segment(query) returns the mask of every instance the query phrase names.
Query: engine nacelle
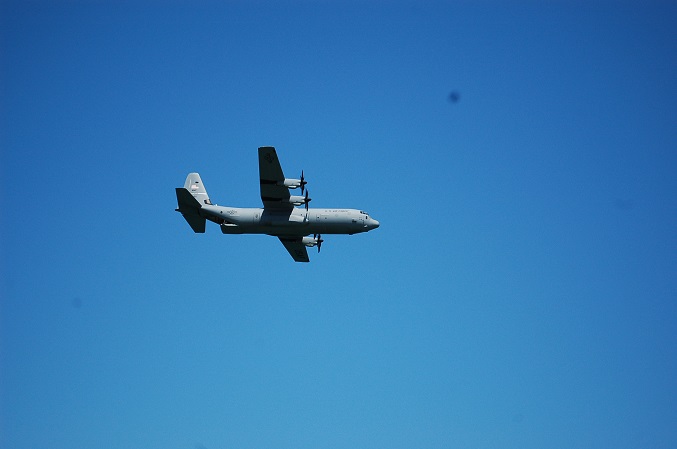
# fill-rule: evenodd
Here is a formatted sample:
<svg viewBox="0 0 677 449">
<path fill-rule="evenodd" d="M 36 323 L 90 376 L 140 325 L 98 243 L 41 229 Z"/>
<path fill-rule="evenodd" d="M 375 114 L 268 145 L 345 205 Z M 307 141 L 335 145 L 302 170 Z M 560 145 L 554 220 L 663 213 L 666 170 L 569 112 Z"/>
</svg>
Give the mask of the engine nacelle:
<svg viewBox="0 0 677 449">
<path fill-rule="evenodd" d="M 286 179 L 281 183 L 280 184 L 282 185 L 289 188 L 290 189 L 295 189 L 300 187 L 304 184 L 302 180 L 300 179 Z"/>
<path fill-rule="evenodd" d="M 297 196 L 291 195 L 288 201 L 295 206 L 300 206 L 306 204 L 307 200 L 307 198 L 303 196 Z"/>
<path fill-rule="evenodd" d="M 300 179 L 290 178 L 285 178 L 283 182 L 278 182 L 278 185 L 282 185 L 291 189 L 301 188 L 302 194 L 307 183 L 305 180 L 303 171 L 302 170 Z"/>
<path fill-rule="evenodd" d="M 318 244 L 318 240 L 320 239 L 313 237 L 303 237 L 302 239 L 302 243 L 307 247 L 314 247 Z"/>
</svg>

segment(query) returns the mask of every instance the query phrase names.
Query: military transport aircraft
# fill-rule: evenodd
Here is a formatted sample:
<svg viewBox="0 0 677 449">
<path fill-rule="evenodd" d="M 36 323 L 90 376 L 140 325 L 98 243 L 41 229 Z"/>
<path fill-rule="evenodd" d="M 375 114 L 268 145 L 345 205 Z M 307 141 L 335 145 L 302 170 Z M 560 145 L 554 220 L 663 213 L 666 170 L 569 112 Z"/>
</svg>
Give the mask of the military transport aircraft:
<svg viewBox="0 0 677 449">
<path fill-rule="evenodd" d="M 369 216 L 366 212 L 352 209 L 317 209 L 309 208 L 310 199 L 302 170 L 300 179 L 287 179 L 284 175 L 274 147 L 259 147 L 258 152 L 259 161 L 260 191 L 264 208 L 239 208 L 218 206 L 212 203 L 198 173 L 190 173 L 187 177 L 183 188 L 176 188 L 178 207 L 176 211 L 180 211 L 195 233 L 205 233 L 206 220 L 218 223 L 223 234 L 265 234 L 278 237 L 294 260 L 298 262 L 309 262 L 306 247 L 317 247 L 319 253 L 323 240 L 320 234 L 354 234 L 368 231 L 379 227 L 379 222 Z M 290 195 L 290 190 L 301 188 L 301 196 Z M 294 206 L 305 206 L 300 209 Z"/>
</svg>

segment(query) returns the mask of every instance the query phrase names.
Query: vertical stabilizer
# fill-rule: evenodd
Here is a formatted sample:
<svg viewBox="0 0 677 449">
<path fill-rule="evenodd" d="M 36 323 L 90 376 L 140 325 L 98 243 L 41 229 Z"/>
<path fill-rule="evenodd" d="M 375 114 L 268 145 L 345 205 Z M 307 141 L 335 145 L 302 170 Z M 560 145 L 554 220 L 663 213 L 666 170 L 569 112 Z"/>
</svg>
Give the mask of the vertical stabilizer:
<svg viewBox="0 0 677 449">
<path fill-rule="evenodd" d="M 206 204 L 212 204 L 210 200 L 206 190 L 198 173 L 190 173 L 187 177 L 184 186 L 191 194 L 201 205 Z"/>
</svg>

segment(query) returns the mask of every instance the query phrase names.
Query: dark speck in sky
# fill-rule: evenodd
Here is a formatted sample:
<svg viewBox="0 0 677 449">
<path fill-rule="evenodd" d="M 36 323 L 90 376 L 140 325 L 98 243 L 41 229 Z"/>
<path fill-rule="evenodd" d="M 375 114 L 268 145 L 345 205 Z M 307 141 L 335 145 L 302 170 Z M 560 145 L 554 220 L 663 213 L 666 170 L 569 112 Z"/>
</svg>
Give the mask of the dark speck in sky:
<svg viewBox="0 0 677 449">
<path fill-rule="evenodd" d="M 449 102 L 453 103 L 457 103 L 460 99 L 460 93 L 457 91 L 453 91 L 449 94 L 448 98 Z"/>
</svg>

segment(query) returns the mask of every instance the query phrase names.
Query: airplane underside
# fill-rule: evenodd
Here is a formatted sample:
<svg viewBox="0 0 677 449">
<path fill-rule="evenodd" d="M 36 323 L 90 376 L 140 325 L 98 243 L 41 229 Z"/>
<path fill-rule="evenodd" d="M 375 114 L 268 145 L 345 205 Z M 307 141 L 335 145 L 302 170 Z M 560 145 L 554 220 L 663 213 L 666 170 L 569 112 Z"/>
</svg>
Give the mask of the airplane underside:
<svg viewBox="0 0 677 449">
<path fill-rule="evenodd" d="M 345 234 L 352 235 L 361 231 L 349 232 L 344 232 L 346 230 L 336 229 L 336 226 L 319 225 L 308 223 L 305 224 L 281 225 L 254 225 L 242 226 L 234 224 L 224 224 L 220 225 L 222 234 L 230 234 L 234 235 L 241 234 L 260 234 L 274 236 L 304 236 L 312 234 Z"/>
</svg>

